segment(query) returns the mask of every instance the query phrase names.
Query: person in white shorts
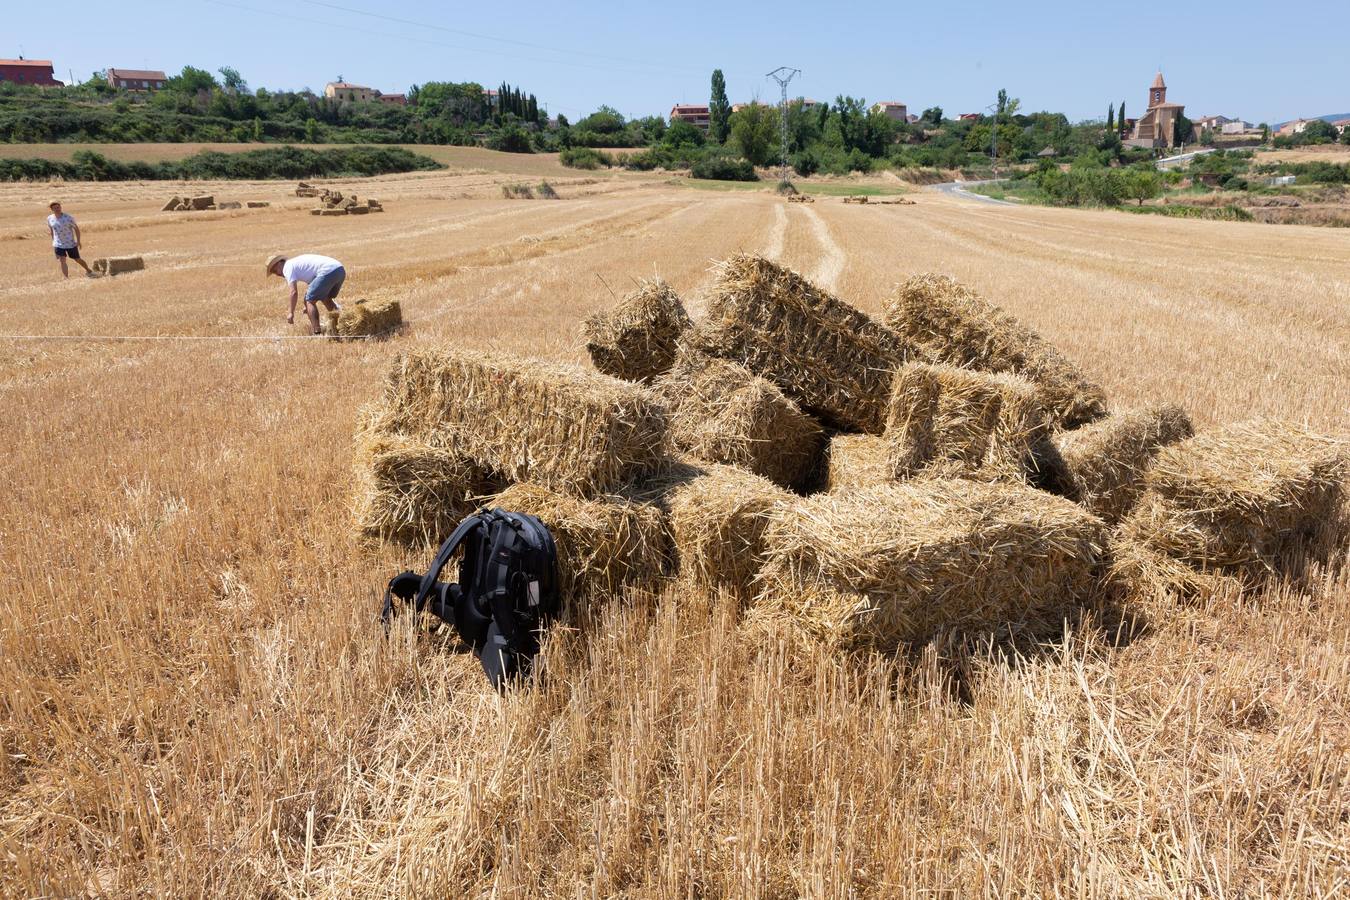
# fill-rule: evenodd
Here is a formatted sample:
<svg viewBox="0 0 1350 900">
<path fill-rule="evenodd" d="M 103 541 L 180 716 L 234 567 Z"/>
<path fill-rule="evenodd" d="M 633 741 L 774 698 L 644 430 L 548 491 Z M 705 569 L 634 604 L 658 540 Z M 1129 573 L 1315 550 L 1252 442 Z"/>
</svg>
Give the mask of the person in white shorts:
<svg viewBox="0 0 1350 900">
<path fill-rule="evenodd" d="M 345 268 L 338 260 L 317 254 L 304 254 L 289 258 L 279 254 L 273 254 L 266 260 L 267 275 L 276 275 L 284 278 L 289 288 L 289 308 L 287 318 L 288 324 L 294 324 L 294 315 L 298 297 L 298 283 L 306 283 L 305 304 L 305 313 L 309 320 L 312 334 L 321 333 L 317 304 L 322 303 L 331 313 L 342 309 L 336 302 L 346 276 Z"/>
</svg>

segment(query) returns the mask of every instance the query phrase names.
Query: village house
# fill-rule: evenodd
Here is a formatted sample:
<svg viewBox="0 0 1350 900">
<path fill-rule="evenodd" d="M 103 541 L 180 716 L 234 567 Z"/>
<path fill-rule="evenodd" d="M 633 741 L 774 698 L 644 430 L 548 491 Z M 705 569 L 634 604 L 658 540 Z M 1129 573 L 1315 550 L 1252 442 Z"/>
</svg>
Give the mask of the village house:
<svg viewBox="0 0 1350 900">
<path fill-rule="evenodd" d="M 0 59 L 0 82 L 10 82 L 21 84 L 44 86 L 62 86 L 63 83 L 54 79 L 53 63 L 49 60 L 28 60 L 21 57 L 17 59 Z"/>
<path fill-rule="evenodd" d="M 671 124 L 677 121 L 682 121 L 705 130 L 710 127 L 710 108 L 706 105 L 695 105 L 677 104 L 672 107 L 668 118 Z"/>
<path fill-rule="evenodd" d="M 109 85 L 118 90 L 139 91 L 150 91 L 163 89 L 166 85 L 168 78 L 165 72 L 154 70 L 138 70 L 109 68 L 103 73 Z"/>
<path fill-rule="evenodd" d="M 1350 118 L 1343 118 L 1332 121 L 1331 123 L 1337 130 L 1338 134 L 1344 136 L 1347 127 L 1350 127 Z"/>
<path fill-rule="evenodd" d="M 1261 129 L 1252 123 L 1240 119 L 1228 122 L 1223 125 L 1220 130 L 1223 135 L 1236 135 L 1257 134 L 1261 134 Z"/>
<path fill-rule="evenodd" d="M 325 98 L 350 102 L 367 102 L 379 98 L 380 92 L 372 88 L 346 82 L 328 82 L 325 87 Z"/>
<path fill-rule="evenodd" d="M 377 98 L 380 102 L 393 105 L 406 106 L 408 102 L 406 94 L 402 93 L 391 93 L 389 94 L 379 93 Z"/>
<path fill-rule="evenodd" d="M 1125 142 L 1129 146 L 1147 148 L 1171 148 L 1174 144 L 1174 136 L 1176 121 L 1184 115 L 1184 105 L 1167 101 L 1167 88 L 1161 71 L 1159 71 L 1149 88 L 1147 110 L 1134 125 L 1131 138 Z"/>
<path fill-rule="evenodd" d="M 1193 126 L 1197 132 L 1204 130 L 1219 131 L 1224 126 L 1234 121 L 1234 120 L 1228 117 L 1220 115 L 1206 116 L 1193 120 Z"/>
<path fill-rule="evenodd" d="M 965 113 L 958 116 L 958 121 L 977 121 L 982 117 L 980 113 Z"/>
<path fill-rule="evenodd" d="M 907 123 L 909 121 L 908 116 L 907 105 L 898 101 L 882 101 L 874 104 L 870 109 L 874 112 L 879 112 L 883 114 L 894 121 Z"/>
<path fill-rule="evenodd" d="M 1300 118 L 1286 123 L 1279 128 L 1277 134 L 1281 136 L 1290 136 L 1302 133 L 1307 127 L 1311 120 Z"/>
</svg>

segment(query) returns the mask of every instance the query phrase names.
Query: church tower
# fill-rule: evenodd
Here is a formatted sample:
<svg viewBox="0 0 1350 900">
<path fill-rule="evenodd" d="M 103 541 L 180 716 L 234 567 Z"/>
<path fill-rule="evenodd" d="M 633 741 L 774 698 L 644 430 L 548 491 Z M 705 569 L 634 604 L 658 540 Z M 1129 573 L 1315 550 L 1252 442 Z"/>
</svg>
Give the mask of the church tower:
<svg viewBox="0 0 1350 900">
<path fill-rule="evenodd" d="M 1161 71 L 1159 70 L 1149 89 L 1147 107 L 1149 109 L 1163 105 L 1166 101 L 1166 93 L 1167 89 Z"/>
</svg>

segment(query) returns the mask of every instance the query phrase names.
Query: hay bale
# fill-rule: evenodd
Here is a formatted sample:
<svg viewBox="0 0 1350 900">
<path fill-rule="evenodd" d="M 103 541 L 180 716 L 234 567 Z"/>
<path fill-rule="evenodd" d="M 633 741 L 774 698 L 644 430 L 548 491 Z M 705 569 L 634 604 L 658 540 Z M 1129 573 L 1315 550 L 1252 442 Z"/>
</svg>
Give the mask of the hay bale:
<svg viewBox="0 0 1350 900">
<path fill-rule="evenodd" d="M 419 347 L 396 356 L 386 380 L 385 398 L 400 428 L 414 434 L 452 434 L 470 457 L 516 481 L 535 481 L 549 488 L 585 495 L 610 491 L 660 465 L 666 449 L 667 411 L 647 389 L 575 367 L 549 364 L 499 354 Z"/>
<path fill-rule="evenodd" d="M 190 198 L 186 201 L 189 209 L 196 211 L 208 210 L 215 206 L 214 196 L 210 195 L 205 195 Z"/>
<path fill-rule="evenodd" d="M 162 207 L 161 211 L 177 211 L 181 208 L 183 201 L 181 197 L 173 197 Z"/>
<path fill-rule="evenodd" d="M 935 361 L 974 369 L 1019 375 L 1035 384 L 1042 393 L 1044 406 L 1058 427 L 1071 428 L 1101 418 L 1107 412 L 1104 392 L 1043 337 L 950 276 L 926 274 L 913 277 L 899 286 L 886 304 L 885 323 L 927 352 Z"/>
<path fill-rule="evenodd" d="M 641 281 L 637 288 L 612 309 L 596 313 L 584 320 L 583 327 L 587 350 L 596 368 L 604 373 L 628 380 L 649 383 L 668 370 L 674 362 L 678 339 L 692 324 L 678 296 L 670 286 L 660 279 Z"/>
<path fill-rule="evenodd" d="M 849 491 L 893 481 L 889 459 L 889 445 L 883 436 L 840 433 L 830 439 L 827 450 L 825 490 L 830 491 Z"/>
<path fill-rule="evenodd" d="M 251 209 L 264 208 L 270 207 L 270 201 L 257 201 L 251 200 L 246 202 L 246 207 Z"/>
<path fill-rule="evenodd" d="M 242 209 L 242 203 L 238 201 L 223 201 L 216 205 L 216 208 L 222 210 Z"/>
<path fill-rule="evenodd" d="M 1192 593 L 1183 579 L 1152 573 L 1136 559 L 1150 554 L 1169 559 L 1199 573 L 1227 576 L 1252 586 L 1274 575 L 1297 576 L 1309 560 L 1323 560 L 1345 548 L 1347 529 L 1347 494 L 1350 490 L 1350 444 L 1292 424 L 1258 419 L 1205 433 L 1162 449 L 1144 477 L 1145 490 L 1118 530 L 1117 539 L 1127 550 L 1131 541 L 1142 549 L 1113 568 L 1122 581 L 1138 585 L 1152 578 L 1157 586 L 1176 581 L 1179 595 Z"/>
<path fill-rule="evenodd" d="M 1037 480 L 1055 454 L 1049 439 L 1049 421 L 1033 385 L 1017 376 L 974 371 L 953 366 L 911 363 L 896 372 L 888 412 L 886 433 L 892 478 L 907 478 L 933 468 L 945 474 L 987 480 Z"/>
<path fill-rule="evenodd" d="M 382 204 L 377 200 L 368 197 L 366 203 L 371 212 L 384 212 Z"/>
<path fill-rule="evenodd" d="M 91 268 L 96 274 L 110 276 L 144 270 L 145 266 L 143 258 L 139 256 L 125 257 L 99 258 L 92 261 Z"/>
<path fill-rule="evenodd" d="M 565 599 L 573 601 L 609 595 L 628 587 L 652 585 L 667 572 L 671 555 L 663 512 L 656 506 L 613 497 L 602 500 L 583 500 L 531 483 L 518 483 L 507 488 L 489 501 L 488 505 L 541 518 L 557 544 L 560 587 Z"/>
<path fill-rule="evenodd" d="M 734 361 L 776 384 L 807 412 L 835 428 L 870 433 L 882 432 L 892 371 L 912 354 L 912 348 L 900 336 L 791 271 L 758 256 L 738 255 L 720 265 L 720 276 L 709 303 L 707 322 L 692 333 L 689 341 L 701 351 Z"/>
<path fill-rule="evenodd" d="M 358 431 L 355 459 L 355 488 L 353 513 L 358 531 L 363 536 L 412 545 L 442 542 L 463 518 L 473 513 L 486 497 L 500 490 L 505 483 L 499 476 L 451 447 L 433 445 L 423 440 L 370 425 Z"/>
<path fill-rule="evenodd" d="M 353 215 L 362 215 L 367 214 L 371 211 L 368 206 L 362 204 L 358 204 L 348 207 L 347 210 L 348 214 Z"/>
<path fill-rule="evenodd" d="M 1125 516 L 1143 490 L 1144 474 L 1162 448 L 1191 437 L 1193 430 L 1189 417 L 1178 405 L 1166 406 L 1122 412 L 1074 430 L 1061 432 L 1054 437 L 1054 443 L 1062 463 L 1066 480 L 1061 486 L 1063 493 L 1083 504 L 1092 512 L 1110 523 L 1116 523 Z"/>
<path fill-rule="evenodd" d="M 768 525 L 770 512 L 781 505 L 793 503 L 795 496 L 761 477 L 732 466 L 710 464 L 702 467 L 700 473 L 677 484 L 667 494 L 672 539 L 680 575 L 696 587 L 709 591 L 723 589 L 744 600 L 751 596 L 754 580 L 762 567 L 765 548 L 764 533 Z"/>
<path fill-rule="evenodd" d="M 310 215 L 317 216 L 325 214 L 325 210 L 321 208 L 315 208 L 310 210 Z"/>
<path fill-rule="evenodd" d="M 382 299 L 372 300 L 362 299 L 345 305 L 335 317 L 334 334 L 339 337 L 372 336 L 388 333 L 400 327 L 403 323 L 400 302 L 394 299 Z"/>
<path fill-rule="evenodd" d="M 313 213 L 322 216 L 343 216 L 348 215 L 348 209 L 337 207 L 339 208 L 325 208 L 314 210 Z"/>
<path fill-rule="evenodd" d="M 767 552 L 754 614 L 760 623 L 787 622 L 831 646 L 842 649 L 868 646 L 881 648 L 928 639 L 941 628 L 986 630 L 1011 625 L 1042 631 L 1057 628 L 1066 612 L 1093 594 L 1107 536 L 1103 523 L 1074 503 L 1022 485 L 947 479 L 934 479 L 871 487 L 844 494 L 821 494 L 775 510 L 765 535 Z"/>
<path fill-rule="evenodd" d="M 739 364 L 708 356 L 689 347 L 681 347 L 671 370 L 656 383 L 655 390 L 670 410 L 670 438 L 675 448 L 700 459 L 739 466 L 787 488 L 801 484 L 817 467 L 824 437 L 822 426 L 805 414 L 771 382 L 755 376 Z"/>
<path fill-rule="evenodd" d="M 301 197 L 322 197 L 326 192 L 324 189 L 313 186 L 301 181 L 295 191 L 295 195 Z"/>
</svg>

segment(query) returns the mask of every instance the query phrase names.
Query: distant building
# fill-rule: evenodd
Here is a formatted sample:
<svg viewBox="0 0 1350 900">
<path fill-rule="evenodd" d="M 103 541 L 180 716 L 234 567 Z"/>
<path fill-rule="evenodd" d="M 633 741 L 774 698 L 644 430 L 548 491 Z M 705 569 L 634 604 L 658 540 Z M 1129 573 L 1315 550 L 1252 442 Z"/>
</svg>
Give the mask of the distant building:
<svg viewBox="0 0 1350 900">
<path fill-rule="evenodd" d="M 0 59 L 0 82 L 11 82 L 21 84 L 44 86 L 62 86 L 63 83 L 54 79 L 53 63 L 49 60 L 28 60 L 21 57 L 17 59 Z"/>
<path fill-rule="evenodd" d="M 894 121 L 904 122 L 908 123 L 908 113 L 906 104 L 898 101 L 882 101 L 874 104 L 871 108 L 873 112 L 878 112 L 883 114 Z"/>
<path fill-rule="evenodd" d="M 705 130 L 710 127 L 710 108 L 706 106 L 678 104 L 671 108 L 669 120 L 672 124 L 677 121 L 683 121 Z"/>
<path fill-rule="evenodd" d="M 1261 129 L 1252 123 L 1238 119 L 1228 122 L 1222 125 L 1220 130 L 1221 134 L 1230 135 L 1261 134 Z"/>
<path fill-rule="evenodd" d="M 110 68 L 105 71 L 105 76 L 110 86 L 116 89 L 134 91 L 150 91 L 163 89 L 166 85 L 168 78 L 164 71 L 152 70 L 135 70 Z"/>
<path fill-rule="evenodd" d="M 1302 133 L 1306 128 L 1310 121 L 1305 119 L 1300 118 L 1286 123 L 1278 129 L 1277 134 L 1281 136 L 1290 136 Z"/>
<path fill-rule="evenodd" d="M 1347 127 L 1350 127 L 1350 118 L 1344 118 L 1335 120 L 1330 123 L 1336 128 L 1339 134 L 1344 135 Z"/>
<path fill-rule="evenodd" d="M 958 116 L 958 121 L 978 121 L 981 117 L 981 113 L 965 113 Z"/>
<path fill-rule="evenodd" d="M 1174 144 L 1173 139 L 1177 120 L 1184 115 L 1184 105 L 1167 101 L 1167 88 L 1160 70 L 1149 87 L 1147 111 L 1135 123 L 1131 138 L 1125 143 L 1130 146 L 1150 148 L 1171 148 Z"/>
<path fill-rule="evenodd" d="M 1218 131 L 1224 126 L 1233 122 L 1233 119 L 1220 115 L 1214 116 L 1206 116 L 1193 120 L 1193 127 L 1198 131 L 1208 129 L 1212 131 Z"/>
<path fill-rule="evenodd" d="M 1052 158 L 1058 155 L 1056 150 L 1052 146 L 1047 146 L 1037 153 L 1038 158 Z"/>
<path fill-rule="evenodd" d="M 380 102 L 393 105 L 406 106 L 409 101 L 405 93 L 396 93 L 386 94 L 377 92 L 377 98 Z"/>
<path fill-rule="evenodd" d="M 351 102 L 366 102 L 376 99 L 379 95 L 378 91 L 369 87 L 345 82 L 331 82 L 325 85 L 325 96 L 330 99 Z"/>
<path fill-rule="evenodd" d="M 499 91 L 495 89 L 483 89 L 483 95 L 491 108 L 497 108 L 500 102 Z"/>
<path fill-rule="evenodd" d="M 907 121 L 910 125 L 918 123 L 921 117 L 915 114 L 909 114 L 907 117 Z"/>
</svg>

